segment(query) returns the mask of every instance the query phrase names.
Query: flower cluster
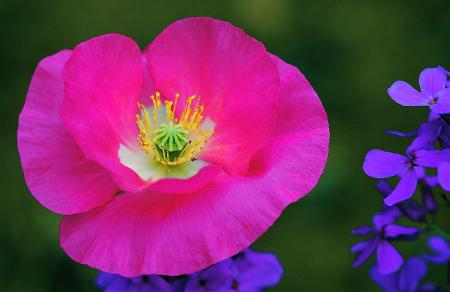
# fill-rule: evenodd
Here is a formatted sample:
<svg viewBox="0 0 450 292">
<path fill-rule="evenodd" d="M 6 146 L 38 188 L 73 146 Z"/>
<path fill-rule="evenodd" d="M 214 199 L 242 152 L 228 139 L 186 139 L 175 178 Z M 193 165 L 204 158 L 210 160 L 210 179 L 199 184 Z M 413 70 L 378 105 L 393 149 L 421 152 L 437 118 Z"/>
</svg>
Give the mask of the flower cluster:
<svg viewBox="0 0 450 292">
<path fill-rule="evenodd" d="M 381 211 L 373 216 L 373 226 L 364 226 L 352 231 L 354 235 L 369 237 L 355 245 L 350 249 L 356 256 L 353 266 L 358 267 L 368 260 L 372 255 L 376 255 L 376 263 L 371 270 L 371 276 L 374 282 L 387 291 L 441 291 L 440 286 L 430 283 L 421 283 L 427 274 L 428 264 L 443 265 L 449 263 L 450 257 L 449 235 L 438 226 L 435 215 L 438 210 L 438 202 L 434 195 L 438 188 L 442 188 L 444 201 L 448 205 L 445 192 L 450 190 L 450 83 L 447 79 L 450 73 L 441 67 L 423 69 L 419 78 L 420 92 L 404 81 L 396 81 L 388 90 L 389 96 L 396 102 L 404 106 L 428 106 L 430 111 L 428 120 L 414 131 L 409 133 L 394 131 L 386 131 L 387 134 L 412 140 L 403 155 L 373 148 L 367 154 L 362 168 L 368 176 L 379 179 L 376 188 L 384 198 L 384 205 Z M 428 236 L 429 253 L 412 257 L 404 262 L 403 257 L 392 244 L 395 241 L 412 241 L 420 236 Z M 402 218 L 406 218 L 409 222 L 408 226 L 396 224 Z M 416 192 L 420 193 L 420 201 L 413 196 Z"/>
<path fill-rule="evenodd" d="M 278 283 L 282 275 L 283 271 L 278 259 L 273 255 L 269 253 L 262 253 L 247 249 L 230 258 L 220 262 L 208 268 L 192 274 L 177 276 L 169 276 L 147 275 L 131 278 L 122 277 L 120 275 L 101 272 L 97 279 L 97 285 L 102 289 L 109 292 L 116 291 L 260 291 L 266 287 L 272 286 Z"/>
</svg>

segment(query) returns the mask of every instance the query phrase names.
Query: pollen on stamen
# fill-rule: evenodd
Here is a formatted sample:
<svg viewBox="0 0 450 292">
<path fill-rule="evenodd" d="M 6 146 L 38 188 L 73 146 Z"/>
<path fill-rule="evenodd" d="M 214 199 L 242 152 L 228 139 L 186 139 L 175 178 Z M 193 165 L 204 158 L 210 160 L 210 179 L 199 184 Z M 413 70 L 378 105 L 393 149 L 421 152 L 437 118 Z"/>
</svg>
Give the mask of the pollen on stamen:
<svg viewBox="0 0 450 292">
<path fill-rule="evenodd" d="M 143 151 L 165 166 L 173 166 L 191 161 L 197 160 L 196 156 L 205 151 L 203 146 L 207 141 L 209 137 L 213 134 L 213 130 L 201 130 L 200 126 L 204 118 L 203 114 L 204 106 L 200 104 L 200 99 L 194 95 L 187 98 L 185 107 L 177 117 L 177 105 L 180 94 L 176 94 L 173 100 L 162 100 L 160 93 L 156 91 L 155 95 L 150 96 L 152 106 L 148 108 L 138 102 L 140 113 L 136 115 L 136 120 L 139 131 L 137 139 Z M 191 105 L 196 98 L 195 106 Z"/>
</svg>

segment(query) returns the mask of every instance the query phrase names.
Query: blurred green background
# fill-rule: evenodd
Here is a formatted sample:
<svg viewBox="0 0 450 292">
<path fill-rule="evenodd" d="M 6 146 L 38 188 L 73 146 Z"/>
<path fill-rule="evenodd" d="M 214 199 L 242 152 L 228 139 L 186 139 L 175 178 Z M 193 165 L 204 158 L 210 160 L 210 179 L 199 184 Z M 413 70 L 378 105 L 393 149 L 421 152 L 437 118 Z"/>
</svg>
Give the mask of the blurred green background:
<svg viewBox="0 0 450 292">
<path fill-rule="evenodd" d="M 368 264 L 357 270 L 350 268 L 353 257 L 347 250 L 357 239 L 350 234 L 350 229 L 370 222 L 371 214 L 381 207 L 380 196 L 372 189 L 375 181 L 362 174 L 361 165 L 366 151 L 375 146 L 401 152 L 407 141 L 383 135 L 383 129 L 413 130 L 426 116 L 426 109 L 405 109 L 391 101 L 385 91 L 394 80 L 401 79 L 416 84 L 420 69 L 440 64 L 450 68 L 450 1 L 309 1 L 280 0 L 191 1 L 159 1 L 138 0 L 120 1 L 97 0 L 93 1 L 48 1 L 0 0 L 0 98 L 1 139 L 0 261 L 0 286 L 2 291 L 95 291 L 94 282 L 96 271 L 71 261 L 60 249 L 58 243 L 58 216 L 41 207 L 29 193 L 24 183 L 16 147 L 17 116 L 23 104 L 29 82 L 39 60 L 64 48 L 72 48 L 78 43 L 95 36 L 111 32 L 118 32 L 133 37 L 143 49 L 161 30 L 174 21 L 183 17 L 205 15 L 229 21 L 242 28 L 250 35 L 263 42 L 269 51 L 300 68 L 310 81 L 321 98 L 328 113 L 331 129 L 331 145 L 328 165 L 318 187 L 306 198 L 288 208 L 272 228 L 256 244 L 256 248 L 276 252 L 285 268 L 285 275 L 274 291 L 378 291 L 367 275 Z M 406 254 L 416 254 L 420 248 L 417 244 L 399 243 Z M 432 272 L 437 280 L 444 281 L 442 274 Z"/>
</svg>

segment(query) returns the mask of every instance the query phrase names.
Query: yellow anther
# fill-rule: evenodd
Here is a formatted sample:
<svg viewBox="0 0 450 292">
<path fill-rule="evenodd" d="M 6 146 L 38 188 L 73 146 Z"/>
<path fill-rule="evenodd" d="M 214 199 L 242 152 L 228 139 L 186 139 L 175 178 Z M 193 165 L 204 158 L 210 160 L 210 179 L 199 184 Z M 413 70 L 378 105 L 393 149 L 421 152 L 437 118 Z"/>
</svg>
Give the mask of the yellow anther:
<svg viewBox="0 0 450 292">
<path fill-rule="evenodd" d="M 204 151 L 203 145 L 207 142 L 207 138 L 213 134 L 213 130 L 207 131 L 201 131 L 199 127 L 203 119 L 203 112 L 204 108 L 200 103 L 200 98 L 198 98 L 194 107 L 192 107 L 192 103 L 196 96 L 194 95 L 187 98 L 185 107 L 178 118 L 176 111 L 179 94 L 175 94 L 174 101 L 166 100 L 162 104 L 160 92 L 156 92 L 154 96 L 150 96 L 153 105 L 152 109 L 148 109 L 142 104 L 137 104 L 140 110 L 140 114 L 136 115 L 136 120 L 139 130 L 138 140 L 142 149 L 154 159 L 166 166 L 172 166 L 187 162 L 196 160 L 196 156 Z M 150 116 L 149 110 L 152 112 Z"/>
<path fill-rule="evenodd" d="M 175 116 L 177 104 L 178 99 L 180 95 L 181 94 L 176 93 L 178 94 L 175 94 L 175 99 L 174 104 L 172 117 L 172 121 L 173 121 Z"/>
<path fill-rule="evenodd" d="M 160 93 L 157 91 L 155 95 L 156 95 L 156 98 L 158 106 L 162 106 L 161 105 Z"/>
<path fill-rule="evenodd" d="M 165 101 L 166 111 L 166 121 L 169 122 L 173 120 L 173 117 L 174 113 L 172 107 L 173 102 L 171 101 Z"/>
</svg>

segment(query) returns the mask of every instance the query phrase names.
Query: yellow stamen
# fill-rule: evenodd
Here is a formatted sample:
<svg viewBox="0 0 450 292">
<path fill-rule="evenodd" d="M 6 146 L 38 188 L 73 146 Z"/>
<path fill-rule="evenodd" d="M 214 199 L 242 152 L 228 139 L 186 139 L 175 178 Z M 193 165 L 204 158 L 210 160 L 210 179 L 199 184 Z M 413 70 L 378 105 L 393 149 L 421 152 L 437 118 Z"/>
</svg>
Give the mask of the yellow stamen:
<svg viewBox="0 0 450 292">
<path fill-rule="evenodd" d="M 176 112 L 177 102 L 180 95 L 178 94 L 179 93 L 175 94 L 175 99 L 174 104 L 172 117 L 171 121 L 175 120 L 174 119 L 175 114 Z"/>
<path fill-rule="evenodd" d="M 174 112 L 173 112 L 171 107 L 173 103 L 172 101 L 165 101 L 166 111 L 166 121 L 169 122 L 173 120 L 173 118 Z"/>
<path fill-rule="evenodd" d="M 207 143 L 207 139 L 213 134 L 213 130 L 201 130 L 200 126 L 204 118 L 202 114 L 204 109 L 203 105 L 200 105 L 200 97 L 192 108 L 192 103 L 196 96 L 194 95 L 187 98 L 185 107 L 178 118 L 176 112 L 179 94 L 176 94 L 173 101 L 166 100 L 162 104 L 160 92 L 156 92 L 154 96 L 150 96 L 153 105 L 150 116 L 148 109 L 144 105 L 139 103 L 140 114 L 136 114 L 136 120 L 139 130 L 138 140 L 142 149 L 154 159 L 166 166 L 173 166 L 187 162 L 197 160 L 196 156 L 204 151 L 203 145 Z M 185 137 L 189 140 L 186 142 Z"/>
</svg>

